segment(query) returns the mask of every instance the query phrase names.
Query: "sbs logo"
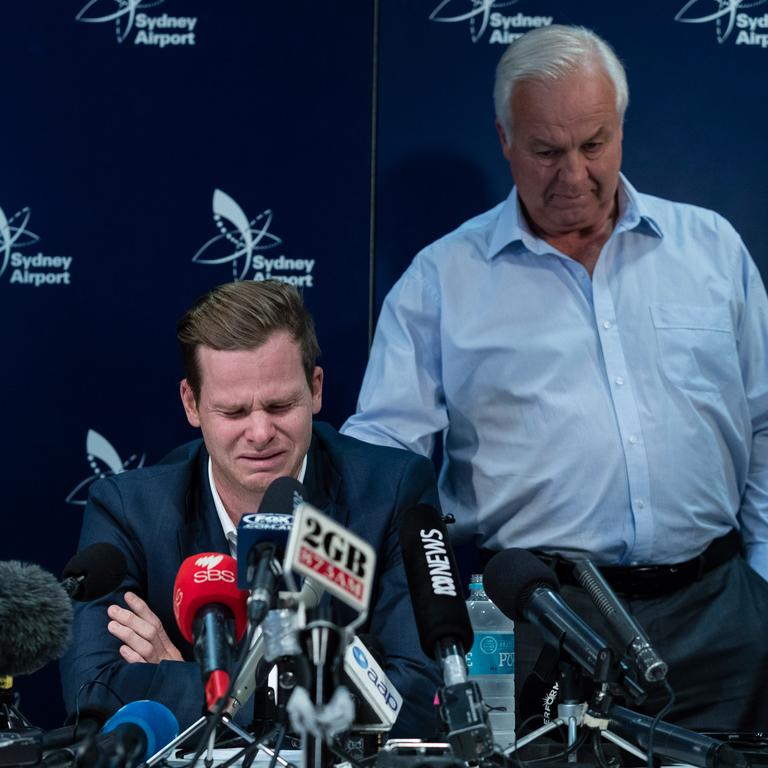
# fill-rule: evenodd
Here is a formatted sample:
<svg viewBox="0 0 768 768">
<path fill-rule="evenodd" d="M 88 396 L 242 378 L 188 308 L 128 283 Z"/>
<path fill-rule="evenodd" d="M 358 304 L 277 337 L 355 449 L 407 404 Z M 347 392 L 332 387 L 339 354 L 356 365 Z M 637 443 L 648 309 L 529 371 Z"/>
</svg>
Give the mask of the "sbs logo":
<svg viewBox="0 0 768 768">
<path fill-rule="evenodd" d="M 197 566 L 206 568 L 211 569 L 220 564 L 223 559 L 223 555 L 206 555 L 195 560 L 194 563 Z"/>
<path fill-rule="evenodd" d="M 236 578 L 234 572 L 228 569 L 218 569 L 217 567 L 224 560 L 224 555 L 218 554 L 209 554 L 197 558 L 193 563 L 203 570 L 198 570 L 193 573 L 193 582 L 196 584 L 202 584 L 208 582 L 217 582 L 234 583 Z"/>
</svg>

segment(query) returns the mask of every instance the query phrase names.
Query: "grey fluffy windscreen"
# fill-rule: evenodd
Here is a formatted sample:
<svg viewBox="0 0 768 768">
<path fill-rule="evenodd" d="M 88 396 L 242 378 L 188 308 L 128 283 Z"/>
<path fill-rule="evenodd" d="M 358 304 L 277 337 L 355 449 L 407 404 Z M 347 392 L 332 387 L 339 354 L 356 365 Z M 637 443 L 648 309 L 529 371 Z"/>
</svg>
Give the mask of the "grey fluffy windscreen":
<svg viewBox="0 0 768 768">
<path fill-rule="evenodd" d="M 38 565 L 16 561 L 0 561 L 0 674 L 7 675 L 31 674 L 64 653 L 70 641 L 73 613 L 70 599 L 55 577 Z"/>
</svg>

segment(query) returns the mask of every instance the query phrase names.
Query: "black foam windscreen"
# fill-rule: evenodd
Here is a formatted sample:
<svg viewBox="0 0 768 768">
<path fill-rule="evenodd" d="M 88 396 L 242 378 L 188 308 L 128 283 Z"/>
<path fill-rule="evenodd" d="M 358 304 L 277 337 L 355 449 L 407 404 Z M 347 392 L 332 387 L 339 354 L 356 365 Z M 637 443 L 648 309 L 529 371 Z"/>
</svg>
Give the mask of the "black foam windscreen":
<svg viewBox="0 0 768 768">
<path fill-rule="evenodd" d="M 0 565 L 0 675 L 13 675 L 30 674 L 63 654 L 69 642 L 73 615 L 71 602 L 64 589 L 54 576 L 37 565 L 18 561 L 2 561 Z"/>
<path fill-rule="evenodd" d="M 127 566 L 124 554 L 114 545 L 107 543 L 95 543 L 78 552 L 66 565 L 63 571 L 64 586 L 71 598 L 80 601 L 90 601 L 101 597 L 115 590 L 125 578 Z"/>
<path fill-rule="evenodd" d="M 484 571 L 483 578 L 484 589 L 490 598 L 504 614 L 516 621 L 525 620 L 525 609 L 534 590 L 540 587 L 550 588 L 554 593 L 559 591 L 559 582 L 554 572 L 528 550 L 512 548 L 499 552 L 491 558 Z"/>
<path fill-rule="evenodd" d="M 258 514 L 281 514 L 292 515 L 297 507 L 306 500 L 306 493 L 303 484 L 293 477 L 283 476 L 276 479 L 270 483 L 265 492 L 258 510 Z"/>
<path fill-rule="evenodd" d="M 434 659 L 439 641 L 455 641 L 463 646 L 465 653 L 471 649 L 474 636 L 460 582 L 459 572 L 444 523 L 438 511 L 429 505 L 419 504 L 405 510 L 402 515 L 400 530 L 400 542 L 405 570 L 421 645 L 425 654 Z"/>
</svg>

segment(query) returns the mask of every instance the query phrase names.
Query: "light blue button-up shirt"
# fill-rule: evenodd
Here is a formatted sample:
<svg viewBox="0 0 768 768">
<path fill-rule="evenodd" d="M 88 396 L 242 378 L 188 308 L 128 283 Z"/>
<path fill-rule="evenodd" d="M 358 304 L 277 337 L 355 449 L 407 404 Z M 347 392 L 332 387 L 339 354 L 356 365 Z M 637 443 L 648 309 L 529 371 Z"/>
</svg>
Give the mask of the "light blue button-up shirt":
<svg viewBox="0 0 768 768">
<path fill-rule="evenodd" d="M 443 512 L 455 514 L 457 539 L 471 538 L 480 546 L 537 548 L 570 556 L 586 553 L 602 564 L 670 564 L 691 558 L 733 527 L 741 529 L 751 564 L 768 580 L 768 300 L 758 272 L 740 238 L 728 222 L 712 211 L 640 194 L 622 177 L 619 194 L 620 217 L 590 276 L 582 265 L 530 233 L 514 190 L 504 203 L 473 219 L 420 252 L 387 297 L 381 313 L 355 416 L 348 420 L 341 431 L 365 440 L 431 454 L 436 434 L 443 433 L 444 457 L 439 483 Z"/>
</svg>

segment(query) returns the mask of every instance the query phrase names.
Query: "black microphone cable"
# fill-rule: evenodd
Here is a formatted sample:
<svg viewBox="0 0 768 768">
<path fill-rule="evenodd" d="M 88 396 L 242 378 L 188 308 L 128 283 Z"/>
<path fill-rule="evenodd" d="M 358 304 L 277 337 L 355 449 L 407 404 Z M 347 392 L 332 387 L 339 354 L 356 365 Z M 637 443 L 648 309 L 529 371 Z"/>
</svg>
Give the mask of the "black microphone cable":
<svg viewBox="0 0 768 768">
<path fill-rule="evenodd" d="M 660 710 L 654 718 L 649 730 L 647 754 L 647 768 L 654 768 L 653 759 L 653 744 L 655 731 L 659 723 L 667 713 L 671 710 L 674 705 L 676 698 L 674 691 L 668 681 L 664 678 L 663 684 L 668 694 L 668 701 Z"/>
</svg>

